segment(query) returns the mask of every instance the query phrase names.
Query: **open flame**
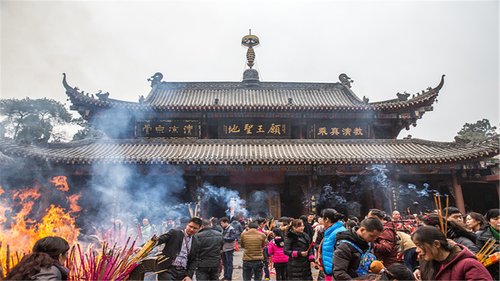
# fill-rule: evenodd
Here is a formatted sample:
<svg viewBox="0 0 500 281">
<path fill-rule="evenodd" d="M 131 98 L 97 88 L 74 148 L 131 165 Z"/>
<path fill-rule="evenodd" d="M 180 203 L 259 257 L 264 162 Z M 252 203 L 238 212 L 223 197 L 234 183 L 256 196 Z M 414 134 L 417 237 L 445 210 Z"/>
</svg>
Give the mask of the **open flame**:
<svg viewBox="0 0 500 281">
<path fill-rule="evenodd" d="M 52 202 L 53 198 L 50 197 L 51 191 L 39 184 L 33 186 L 15 190 L 5 190 L 0 187 L 0 265 L 5 275 L 20 259 L 25 254 L 30 252 L 35 242 L 39 239 L 48 236 L 59 236 L 67 240 L 70 245 L 76 242 L 78 236 L 80 231 L 75 224 L 75 215 L 82 209 L 78 204 L 79 195 L 75 194 L 67 196 L 66 192 L 70 189 L 65 176 L 55 176 L 50 181 L 62 195 L 66 198 L 67 202 Z M 57 203 L 67 204 L 69 208 L 66 208 Z"/>
</svg>

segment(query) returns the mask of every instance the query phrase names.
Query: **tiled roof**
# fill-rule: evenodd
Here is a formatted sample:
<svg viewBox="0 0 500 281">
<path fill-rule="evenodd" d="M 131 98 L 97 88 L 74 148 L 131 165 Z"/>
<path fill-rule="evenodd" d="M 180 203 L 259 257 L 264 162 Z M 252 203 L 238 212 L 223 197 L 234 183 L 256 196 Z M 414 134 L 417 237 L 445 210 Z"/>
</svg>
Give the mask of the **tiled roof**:
<svg viewBox="0 0 500 281">
<path fill-rule="evenodd" d="M 1 152 L 0 153 L 0 165 L 5 165 L 11 163 L 13 163 L 13 160 L 9 157 Z"/>
<path fill-rule="evenodd" d="M 369 103 L 359 99 L 348 87 L 340 83 L 297 83 L 275 82 L 261 82 L 249 85 L 243 82 L 162 82 L 154 86 L 145 100 L 141 103 L 127 102 L 108 98 L 98 99 L 79 91 L 68 85 L 64 76 L 63 83 L 73 104 L 107 108 L 113 107 L 137 110 L 172 111 L 267 111 L 271 110 L 280 111 L 330 111 L 334 110 L 343 111 L 390 111 L 429 106 L 434 102 L 444 82 L 443 78 L 437 87 L 428 89 L 415 97 L 406 100 L 395 99 L 379 102 Z"/>
<path fill-rule="evenodd" d="M 291 165 L 314 164 L 320 165 L 329 164 L 355 164 L 388 163 L 413 164 L 426 163 L 446 163 L 472 160 L 497 155 L 499 150 L 498 139 L 494 138 L 483 142 L 474 144 L 460 145 L 456 143 L 434 142 L 416 139 L 390 140 L 323 140 L 301 139 L 261 140 L 208 139 L 138 140 L 125 140 L 83 141 L 64 144 L 54 144 L 47 147 L 25 146 L 5 141 L 0 141 L 0 151 L 9 155 L 42 159 L 69 164 L 89 164 L 98 162 L 109 163 L 130 163 L 145 164 L 152 163 L 165 164 L 246 165 L 272 165 L 276 164 Z"/>
</svg>

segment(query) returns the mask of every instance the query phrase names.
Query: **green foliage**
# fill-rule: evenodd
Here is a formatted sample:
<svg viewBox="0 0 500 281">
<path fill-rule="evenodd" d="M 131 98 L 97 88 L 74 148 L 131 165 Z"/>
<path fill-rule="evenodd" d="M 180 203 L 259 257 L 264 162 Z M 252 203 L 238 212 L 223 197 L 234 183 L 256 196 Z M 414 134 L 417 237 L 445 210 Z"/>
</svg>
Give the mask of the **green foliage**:
<svg viewBox="0 0 500 281">
<path fill-rule="evenodd" d="M 55 125 L 69 124 L 72 120 L 69 112 L 62 103 L 54 100 L 45 98 L 41 99 L 33 99 L 26 98 L 22 99 L 6 99 L 0 100 L 0 116 L 3 117 L 2 126 L 5 130 L 6 136 L 10 137 L 17 142 L 29 144 L 42 144 L 47 143 L 53 137 L 53 129 Z"/>
<path fill-rule="evenodd" d="M 77 118 L 79 119 L 74 119 L 73 122 L 74 122 L 83 128 L 78 131 L 73 137 L 73 140 L 94 139 L 99 139 L 105 137 L 105 135 L 103 132 L 96 129 L 87 121 L 82 118 Z"/>
<path fill-rule="evenodd" d="M 488 119 L 483 119 L 473 123 L 466 123 L 458 133 L 455 137 L 455 141 L 460 142 L 464 142 L 479 141 L 491 137 L 499 135 L 496 131 L 497 127 L 491 125 Z"/>
</svg>

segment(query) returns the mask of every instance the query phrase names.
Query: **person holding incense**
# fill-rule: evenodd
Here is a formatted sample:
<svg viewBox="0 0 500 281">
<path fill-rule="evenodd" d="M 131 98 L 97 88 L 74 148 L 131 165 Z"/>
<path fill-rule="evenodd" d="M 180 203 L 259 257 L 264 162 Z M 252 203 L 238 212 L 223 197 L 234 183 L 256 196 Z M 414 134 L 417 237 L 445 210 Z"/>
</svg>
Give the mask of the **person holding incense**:
<svg viewBox="0 0 500 281">
<path fill-rule="evenodd" d="M 164 262 L 159 263 L 160 270 L 158 274 L 158 280 L 168 280 L 191 281 L 197 267 L 198 239 L 195 235 L 200 229 L 203 221 L 197 217 L 192 217 L 188 222 L 184 230 L 178 229 L 171 229 L 166 233 L 159 236 L 157 246 L 165 244 L 161 254 L 165 257 Z"/>
<path fill-rule="evenodd" d="M 383 230 L 383 226 L 379 219 L 373 218 L 366 218 L 361 221 L 359 226 L 349 230 L 338 233 L 336 237 L 336 245 L 333 258 L 333 280 L 351 280 L 359 276 L 367 275 L 366 261 L 372 256 L 372 243 L 379 237 Z"/>
<path fill-rule="evenodd" d="M 399 238 L 396 232 L 396 225 L 392 222 L 390 217 L 387 217 L 385 213 L 380 210 L 376 209 L 371 209 L 366 217 L 379 219 L 383 226 L 383 231 L 378 238 L 374 241 L 374 252 L 377 259 L 383 262 L 386 267 L 387 267 L 398 261 L 399 245 Z"/>
<path fill-rule="evenodd" d="M 417 247 L 417 251 L 420 262 L 420 268 L 415 271 L 414 275 L 416 279 L 424 281 L 429 280 L 471 280 L 487 281 L 494 280 L 484 266 L 477 260 L 475 255 L 462 245 L 458 244 L 451 245 L 445 236 L 438 228 L 430 226 L 421 226 L 412 234 L 412 239 Z"/>
<path fill-rule="evenodd" d="M 31 254 L 25 255 L 19 263 L 11 270 L 6 279 L 7 280 L 49 280 L 53 281 L 60 280 L 67 280 L 69 271 L 66 267 L 63 266 L 67 257 L 67 254 L 70 247 L 67 241 L 60 237 L 52 236 L 48 236 L 38 240 L 33 247 Z"/>
<path fill-rule="evenodd" d="M 489 240 L 494 242 L 491 247 L 492 255 L 499 255 L 500 249 L 500 209 L 491 209 L 486 213 L 485 217 L 488 223 L 488 227 L 480 231 L 476 232 L 477 238 L 476 243 L 479 249 L 483 249 L 485 245 Z M 498 262 L 497 262 L 487 267 L 488 270 L 495 280 L 499 280 L 500 275 Z"/>
<path fill-rule="evenodd" d="M 441 229 L 440 222 L 439 214 L 429 214 L 424 216 L 422 221 L 424 225 L 431 226 L 441 230 L 446 233 L 446 237 L 464 246 L 474 253 L 478 253 L 479 249 L 476 245 L 476 235 L 473 233 L 468 231 L 463 225 L 456 222 L 457 221 L 449 220 L 447 221 L 442 218 L 441 219 L 443 222 L 444 227 Z"/>
<path fill-rule="evenodd" d="M 288 269 L 288 280 L 313 280 L 312 275 L 311 266 L 314 265 L 313 245 L 312 240 L 304 231 L 304 222 L 300 219 L 294 219 L 291 224 L 290 228 L 285 237 L 284 253 L 289 256 Z"/>
</svg>

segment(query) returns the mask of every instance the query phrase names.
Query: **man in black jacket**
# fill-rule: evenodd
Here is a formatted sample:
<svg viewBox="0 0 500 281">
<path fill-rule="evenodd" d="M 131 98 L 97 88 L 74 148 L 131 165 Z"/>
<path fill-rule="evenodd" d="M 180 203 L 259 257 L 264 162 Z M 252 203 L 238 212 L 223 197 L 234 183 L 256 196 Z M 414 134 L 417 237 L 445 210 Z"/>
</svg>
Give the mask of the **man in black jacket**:
<svg viewBox="0 0 500 281">
<path fill-rule="evenodd" d="M 219 265 L 222 247 L 223 245 L 223 235 L 213 228 L 211 221 L 207 220 L 203 220 L 201 229 L 195 236 L 198 241 L 198 260 L 197 258 L 198 268 L 196 271 L 196 279 L 200 281 L 210 280 L 215 281 L 219 279 Z"/>
<path fill-rule="evenodd" d="M 166 233 L 161 235 L 158 240 L 158 245 L 165 244 L 162 254 L 165 256 L 159 264 L 160 272 L 158 275 L 158 280 L 168 280 L 191 281 L 197 266 L 198 240 L 195 235 L 200 229 L 202 222 L 201 218 L 193 217 L 188 222 L 184 230 L 172 229 Z"/>
<path fill-rule="evenodd" d="M 336 239 L 337 243 L 334 251 L 333 268 L 333 280 L 351 280 L 354 278 L 358 277 L 357 270 L 361 260 L 361 253 L 353 246 L 350 243 L 354 244 L 364 252 L 369 248 L 369 243 L 373 242 L 383 231 L 383 225 L 377 218 L 367 218 L 360 222 L 360 227 L 338 233 Z M 348 243 L 342 243 L 343 239 L 349 241 Z"/>
</svg>

